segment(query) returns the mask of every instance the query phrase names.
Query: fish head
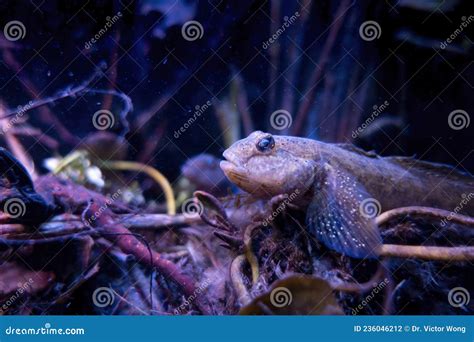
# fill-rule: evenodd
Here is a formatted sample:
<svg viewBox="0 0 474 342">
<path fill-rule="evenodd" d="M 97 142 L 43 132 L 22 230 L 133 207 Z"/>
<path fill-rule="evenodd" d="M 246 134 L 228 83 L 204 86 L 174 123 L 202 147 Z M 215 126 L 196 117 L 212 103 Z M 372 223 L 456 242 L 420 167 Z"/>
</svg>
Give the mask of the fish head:
<svg viewBox="0 0 474 342">
<path fill-rule="evenodd" d="M 308 149 L 302 148 L 299 138 L 274 135 L 260 131 L 255 131 L 246 138 L 236 142 L 223 153 L 225 160 L 220 163 L 221 168 L 229 180 L 245 191 L 262 198 L 269 198 L 280 194 L 305 193 L 311 186 L 313 182 L 315 163 L 308 153 Z"/>
</svg>

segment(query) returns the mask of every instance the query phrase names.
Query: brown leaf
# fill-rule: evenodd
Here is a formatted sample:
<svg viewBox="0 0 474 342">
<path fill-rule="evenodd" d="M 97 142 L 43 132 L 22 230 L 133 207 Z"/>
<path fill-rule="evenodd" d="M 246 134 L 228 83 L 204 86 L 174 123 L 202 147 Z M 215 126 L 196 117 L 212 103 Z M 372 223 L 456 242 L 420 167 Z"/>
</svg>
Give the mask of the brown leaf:
<svg viewBox="0 0 474 342">
<path fill-rule="evenodd" d="M 220 229 L 227 230 L 234 230 L 235 228 L 228 220 L 225 210 L 219 200 L 212 195 L 206 192 L 202 191 L 195 191 L 194 194 L 195 199 L 199 202 L 202 208 L 202 212 L 200 214 L 202 220 L 212 226 Z"/>
<path fill-rule="evenodd" d="M 320 315 L 334 315 L 343 314 L 343 311 L 337 302 L 332 289 L 328 282 L 319 278 L 302 275 L 293 275 L 284 279 L 276 281 L 272 286 L 270 291 L 256 298 L 249 304 L 244 307 L 239 311 L 241 315 Z"/>
</svg>

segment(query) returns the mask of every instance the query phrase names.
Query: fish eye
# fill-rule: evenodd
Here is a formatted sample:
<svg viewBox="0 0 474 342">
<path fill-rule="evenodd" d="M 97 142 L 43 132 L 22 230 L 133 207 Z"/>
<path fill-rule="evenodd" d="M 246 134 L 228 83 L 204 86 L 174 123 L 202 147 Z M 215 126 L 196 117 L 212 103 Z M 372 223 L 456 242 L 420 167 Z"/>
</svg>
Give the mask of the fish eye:
<svg viewBox="0 0 474 342">
<path fill-rule="evenodd" d="M 264 137 L 258 141 L 257 146 L 256 144 L 257 149 L 261 152 L 265 152 L 269 151 L 274 148 L 275 144 L 274 138 L 270 135 L 265 137 Z"/>
</svg>

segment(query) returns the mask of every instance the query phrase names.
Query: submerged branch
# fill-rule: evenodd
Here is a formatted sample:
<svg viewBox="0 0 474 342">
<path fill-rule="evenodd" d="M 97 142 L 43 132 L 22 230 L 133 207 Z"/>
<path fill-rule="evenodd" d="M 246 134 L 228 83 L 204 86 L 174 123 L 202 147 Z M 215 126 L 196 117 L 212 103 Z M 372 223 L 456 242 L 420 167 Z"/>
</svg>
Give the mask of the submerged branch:
<svg viewBox="0 0 474 342">
<path fill-rule="evenodd" d="M 376 219 L 376 224 L 380 226 L 381 225 L 395 218 L 402 216 L 417 216 L 435 219 L 442 219 L 446 221 L 449 221 L 463 225 L 474 227 L 474 218 L 469 216 L 463 215 L 453 212 L 446 210 L 429 207 L 413 206 L 405 207 L 393 209 L 385 212 L 379 215 Z"/>
<path fill-rule="evenodd" d="M 187 216 L 180 214 L 176 215 L 158 214 L 127 214 L 123 215 L 118 215 L 118 221 L 124 224 L 130 229 L 151 230 L 182 226 L 189 226 L 203 223 L 199 216 Z M 38 230 L 43 234 L 50 232 L 55 232 L 65 234 L 68 232 L 77 232 L 87 228 L 87 226 L 83 224 L 78 216 L 72 215 L 69 218 L 63 218 L 58 216 L 49 221 L 42 224 Z M 0 235 L 7 234 L 17 234 L 24 233 L 29 231 L 29 227 L 25 225 L 16 223 L 10 223 L 10 217 L 6 216 L 0 217 Z"/>
<path fill-rule="evenodd" d="M 155 214 L 137 214 L 129 217 L 124 218 L 123 221 L 130 229 L 146 229 L 169 228 L 169 226 L 191 225 L 203 223 L 201 219 L 198 215 L 194 216 L 178 214 L 179 215 Z"/>
<path fill-rule="evenodd" d="M 191 278 L 184 274 L 180 267 L 172 262 L 162 257 L 161 254 L 151 249 L 141 241 L 122 224 L 116 222 L 111 213 L 107 210 L 95 220 L 90 220 L 94 213 L 101 209 L 97 203 L 91 203 L 84 213 L 84 219 L 90 221 L 97 227 L 99 232 L 106 239 L 116 244 L 124 253 L 133 255 L 141 262 L 155 268 L 165 277 L 170 279 L 178 285 L 187 297 L 195 297 L 194 303 L 201 313 L 206 314 L 210 314 L 208 306 L 203 298 L 196 295 L 197 286 L 195 281 Z"/>
<path fill-rule="evenodd" d="M 5 114 L 0 117 L 0 120 L 11 117 L 17 115 L 24 115 L 25 113 L 37 108 L 57 101 L 69 97 L 74 97 L 79 95 L 83 93 L 88 89 L 89 85 L 101 75 L 102 75 L 102 70 L 106 66 L 100 66 L 94 73 L 91 77 L 79 85 L 75 87 L 68 87 L 64 90 L 59 92 L 55 95 L 41 99 L 39 99 L 32 101 L 26 105 L 17 107 L 17 109 L 7 110 Z"/>
<path fill-rule="evenodd" d="M 102 75 L 105 65 L 101 65 L 93 74 L 93 75 L 79 85 L 74 87 L 68 87 L 64 90 L 60 91 L 55 95 L 33 101 L 31 101 L 27 104 L 14 109 L 7 110 L 0 118 L 0 120 L 16 116 L 22 116 L 26 113 L 32 110 L 58 101 L 67 98 L 80 96 L 87 93 L 100 94 L 104 94 L 118 97 L 123 101 L 124 107 L 121 111 L 119 117 L 124 128 L 123 129 L 122 135 L 125 135 L 129 129 L 129 125 L 126 118 L 128 113 L 133 110 L 133 104 L 129 96 L 123 93 L 110 89 L 96 89 L 90 88 L 90 85 Z"/>
<path fill-rule="evenodd" d="M 426 246 L 396 245 L 390 244 L 385 244 L 380 247 L 379 255 L 383 257 L 415 258 L 437 261 L 467 261 L 474 260 L 474 247 L 465 246 L 461 247 L 448 247 Z"/>
<path fill-rule="evenodd" d="M 387 257 L 410 257 L 428 260 L 447 261 L 461 261 L 474 260 L 474 247 L 467 246 L 451 247 L 427 246 L 397 245 L 389 244 L 385 244 L 380 247 L 379 255 Z M 387 211 L 379 215 L 376 219 L 376 224 L 380 226 L 396 218 L 411 216 L 416 216 L 431 219 L 442 219 L 444 222 L 449 221 L 474 228 L 474 218 L 446 210 L 430 207 L 412 206 L 398 208 Z"/>
</svg>

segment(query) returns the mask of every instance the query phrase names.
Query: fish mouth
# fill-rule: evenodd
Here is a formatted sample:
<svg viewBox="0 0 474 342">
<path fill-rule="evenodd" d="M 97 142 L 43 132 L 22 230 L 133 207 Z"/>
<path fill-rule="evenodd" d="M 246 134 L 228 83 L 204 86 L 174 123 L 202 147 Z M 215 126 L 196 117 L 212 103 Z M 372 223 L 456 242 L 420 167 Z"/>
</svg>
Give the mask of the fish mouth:
<svg viewBox="0 0 474 342">
<path fill-rule="evenodd" d="M 245 168 L 241 167 L 237 165 L 233 162 L 228 160 L 222 160 L 220 163 L 220 167 L 225 174 L 229 177 L 229 175 L 234 174 L 244 175 L 246 172 Z"/>
<path fill-rule="evenodd" d="M 226 160 L 222 160 L 221 162 L 220 160 L 220 167 L 225 174 L 232 171 L 233 169 L 237 167 L 236 165 L 231 162 Z"/>
<path fill-rule="evenodd" d="M 243 167 L 238 164 L 240 164 L 237 158 L 234 158 L 234 155 L 226 150 L 223 154 L 223 157 L 227 160 L 222 160 L 220 163 L 220 167 L 228 179 L 234 183 L 239 186 L 248 183 L 247 170 Z"/>
<path fill-rule="evenodd" d="M 240 164 L 240 162 L 236 155 L 229 150 L 231 149 L 228 149 L 224 151 L 222 155 L 225 160 L 232 163 L 232 164 L 236 165 Z"/>
<path fill-rule="evenodd" d="M 226 155 L 224 152 L 224 158 L 228 159 L 220 162 L 220 166 L 227 178 L 233 183 L 246 192 L 261 196 L 261 195 L 266 196 L 271 192 L 271 188 L 268 188 L 251 178 L 247 169 L 237 164 L 234 160 L 232 154 Z"/>
<path fill-rule="evenodd" d="M 234 157 L 236 156 L 228 150 L 225 150 L 223 154 L 224 160 L 220 162 L 220 166 L 223 171 L 227 174 L 226 170 L 227 171 L 236 171 L 245 172 L 244 168 L 239 165 L 241 164 L 238 159 L 238 158 Z"/>
</svg>

